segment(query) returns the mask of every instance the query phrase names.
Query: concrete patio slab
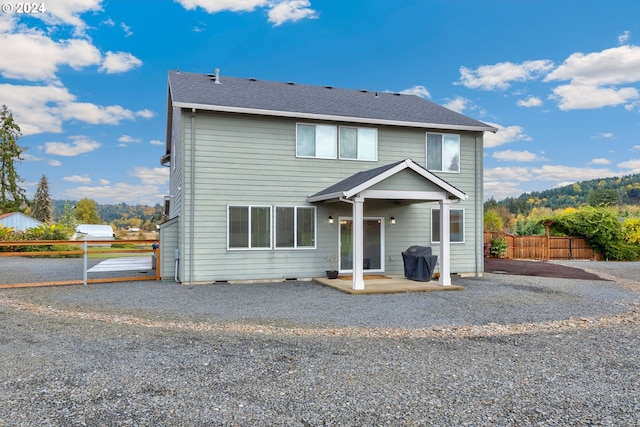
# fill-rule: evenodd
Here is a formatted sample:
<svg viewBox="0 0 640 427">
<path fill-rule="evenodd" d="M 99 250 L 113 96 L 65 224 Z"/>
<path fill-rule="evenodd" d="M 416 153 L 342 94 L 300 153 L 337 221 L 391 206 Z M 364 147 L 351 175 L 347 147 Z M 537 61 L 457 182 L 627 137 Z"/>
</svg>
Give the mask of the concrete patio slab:
<svg viewBox="0 0 640 427">
<path fill-rule="evenodd" d="M 361 290 L 353 290 L 351 278 L 347 277 L 341 276 L 336 279 L 316 278 L 314 280 L 319 283 L 349 294 L 384 294 L 397 293 L 420 292 L 451 291 L 464 289 L 464 287 L 457 285 L 441 286 L 438 281 L 434 280 L 427 282 L 422 282 L 410 280 L 400 275 L 387 275 L 383 277 L 376 275 L 369 279 L 365 274 L 365 289 Z"/>
</svg>

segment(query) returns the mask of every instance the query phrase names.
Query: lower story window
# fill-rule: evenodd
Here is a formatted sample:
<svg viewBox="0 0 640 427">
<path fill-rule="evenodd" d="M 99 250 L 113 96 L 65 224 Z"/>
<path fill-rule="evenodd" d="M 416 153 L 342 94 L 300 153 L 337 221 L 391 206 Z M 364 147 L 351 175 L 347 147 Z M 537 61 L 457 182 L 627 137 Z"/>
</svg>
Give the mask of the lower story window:
<svg viewBox="0 0 640 427">
<path fill-rule="evenodd" d="M 271 206 L 228 206 L 228 247 L 231 249 L 267 249 L 271 248 Z"/>
<path fill-rule="evenodd" d="M 275 207 L 275 244 L 276 248 L 314 248 L 316 239 L 315 227 L 316 217 L 314 207 Z"/>
<path fill-rule="evenodd" d="M 455 243 L 464 243 L 464 210 L 460 209 L 450 209 L 450 242 Z M 431 209 L 431 239 L 432 243 L 440 243 L 440 209 Z"/>
</svg>

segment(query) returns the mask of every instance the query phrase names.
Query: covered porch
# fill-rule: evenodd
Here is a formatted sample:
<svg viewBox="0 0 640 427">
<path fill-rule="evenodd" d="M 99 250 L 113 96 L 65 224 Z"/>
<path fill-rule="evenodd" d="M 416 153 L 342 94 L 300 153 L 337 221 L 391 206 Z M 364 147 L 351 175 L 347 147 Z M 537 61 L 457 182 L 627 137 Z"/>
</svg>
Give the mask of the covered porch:
<svg viewBox="0 0 640 427">
<path fill-rule="evenodd" d="M 351 205 L 352 223 L 351 262 L 352 270 L 350 286 L 352 291 L 364 291 L 366 287 L 385 286 L 380 282 L 367 281 L 365 287 L 364 244 L 365 217 L 364 208 L 365 200 L 379 200 L 408 205 L 419 203 L 437 202 L 439 206 L 439 276 L 436 287 L 451 287 L 450 248 L 450 216 L 451 204 L 466 199 L 468 195 L 435 175 L 410 159 L 406 159 L 392 164 L 357 173 L 307 198 L 310 203 L 345 203 Z M 415 282 L 417 286 L 408 286 L 417 289 L 429 282 Z M 401 276 L 401 279 L 412 282 Z M 430 219 L 426 216 L 424 222 Z"/>
<path fill-rule="evenodd" d="M 408 279 L 401 275 L 364 275 L 365 287 L 362 289 L 353 289 L 352 284 L 352 277 L 340 276 L 336 279 L 330 279 L 323 277 L 313 279 L 317 282 L 345 293 L 350 294 L 380 294 L 403 293 L 444 291 L 463 290 L 462 286 L 453 284 L 448 286 L 441 286 L 437 280 L 433 280 L 428 282 L 421 282 Z"/>
</svg>

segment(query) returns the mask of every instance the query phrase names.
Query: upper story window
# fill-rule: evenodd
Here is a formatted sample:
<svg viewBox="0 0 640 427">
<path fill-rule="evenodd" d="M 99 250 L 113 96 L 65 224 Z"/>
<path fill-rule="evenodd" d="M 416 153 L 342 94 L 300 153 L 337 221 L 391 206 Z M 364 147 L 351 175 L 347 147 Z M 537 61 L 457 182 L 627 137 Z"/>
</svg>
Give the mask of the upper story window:
<svg viewBox="0 0 640 427">
<path fill-rule="evenodd" d="M 450 172 L 460 172 L 460 136 L 455 134 L 449 134 L 427 133 L 427 142 L 426 159 L 427 169 L 431 171 Z"/>
<path fill-rule="evenodd" d="M 339 154 L 339 159 L 377 161 L 378 147 L 378 140 L 377 129 L 343 126 L 338 127 L 334 125 L 308 124 L 298 123 L 296 135 L 296 157 L 305 157 L 331 159 L 337 159 Z"/>
<path fill-rule="evenodd" d="M 337 127 L 333 125 L 321 125 L 297 124 L 296 153 L 297 157 L 309 157 L 333 159 L 337 158 Z"/>
<path fill-rule="evenodd" d="M 377 130 L 374 128 L 365 128 L 347 127 L 341 126 L 339 131 L 340 155 L 340 159 L 370 160 L 377 161 Z"/>
</svg>

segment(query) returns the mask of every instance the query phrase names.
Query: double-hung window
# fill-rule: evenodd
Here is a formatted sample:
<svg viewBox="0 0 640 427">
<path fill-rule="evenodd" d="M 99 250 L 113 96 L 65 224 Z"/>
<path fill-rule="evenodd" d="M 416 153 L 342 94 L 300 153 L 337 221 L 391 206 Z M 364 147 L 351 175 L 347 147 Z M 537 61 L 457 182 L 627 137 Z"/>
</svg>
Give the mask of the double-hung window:
<svg viewBox="0 0 640 427">
<path fill-rule="evenodd" d="M 315 207 L 281 207 L 277 206 L 275 209 L 275 249 L 309 248 L 315 248 L 316 236 L 316 212 Z"/>
<path fill-rule="evenodd" d="M 450 243 L 464 243 L 464 210 L 460 209 L 450 209 Z M 431 239 L 432 243 L 440 243 L 440 209 L 431 209 Z"/>
<path fill-rule="evenodd" d="M 271 206 L 228 206 L 228 245 L 229 249 L 271 249 Z"/>
<path fill-rule="evenodd" d="M 341 126 L 339 130 L 339 138 L 340 149 L 339 151 L 340 159 L 370 160 L 374 161 L 377 160 L 377 130 L 374 128 L 361 128 Z"/>
<path fill-rule="evenodd" d="M 426 159 L 427 169 L 431 171 L 448 172 L 460 172 L 460 135 L 451 134 L 427 133 L 427 140 Z"/>
<path fill-rule="evenodd" d="M 334 125 L 308 124 L 301 124 L 297 124 L 296 147 L 296 157 L 308 157 L 334 159 L 337 157 L 337 127 Z"/>
</svg>

